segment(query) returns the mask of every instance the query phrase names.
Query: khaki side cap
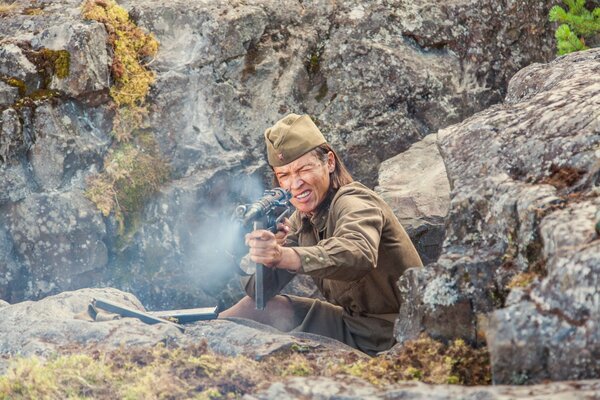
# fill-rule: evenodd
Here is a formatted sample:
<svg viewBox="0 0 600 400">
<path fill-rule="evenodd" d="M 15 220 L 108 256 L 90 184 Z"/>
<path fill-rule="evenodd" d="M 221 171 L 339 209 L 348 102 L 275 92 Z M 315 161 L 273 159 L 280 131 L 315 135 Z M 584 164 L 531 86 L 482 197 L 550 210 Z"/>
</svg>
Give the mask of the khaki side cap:
<svg viewBox="0 0 600 400">
<path fill-rule="evenodd" d="M 273 167 L 277 167 L 286 165 L 326 142 L 325 138 L 309 116 L 305 115 L 290 114 L 280 120 L 272 127 L 266 130 L 264 135 L 267 149 L 267 155 L 269 164 Z"/>
</svg>

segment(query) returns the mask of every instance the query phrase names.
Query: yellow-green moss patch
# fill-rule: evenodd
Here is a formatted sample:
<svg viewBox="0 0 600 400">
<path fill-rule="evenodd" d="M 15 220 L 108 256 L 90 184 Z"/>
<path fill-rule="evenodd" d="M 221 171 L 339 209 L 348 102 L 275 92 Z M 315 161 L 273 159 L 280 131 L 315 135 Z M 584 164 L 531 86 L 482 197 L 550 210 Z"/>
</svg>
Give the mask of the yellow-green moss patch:
<svg viewBox="0 0 600 400">
<path fill-rule="evenodd" d="M 44 87 L 48 87 L 50 84 L 53 77 L 64 79 L 69 75 L 70 65 L 70 53 L 66 50 L 54 50 L 43 48 L 35 52 L 31 50 L 24 52 L 28 58 L 36 67 L 38 72 L 43 79 Z"/>
<path fill-rule="evenodd" d="M 24 9 L 22 13 L 25 15 L 39 15 L 43 14 L 43 9 L 39 7 L 28 7 Z"/>
<path fill-rule="evenodd" d="M 523 272 L 525 273 L 520 273 L 514 276 L 508 284 L 507 289 L 519 288 L 523 288 L 527 287 L 532 284 L 539 275 L 533 272 Z"/>
<path fill-rule="evenodd" d="M 24 81 L 13 77 L 3 76 L 0 79 L 9 85 L 14 87 L 18 89 L 19 92 L 19 96 L 25 96 L 25 95 L 27 91 L 27 87 Z"/>
<path fill-rule="evenodd" d="M 154 73 L 143 65 L 144 60 L 155 55 L 158 49 L 158 43 L 152 34 L 147 34 L 131 21 L 126 10 L 119 6 L 112 0 L 87 0 L 83 6 L 83 14 L 86 19 L 93 20 L 103 23 L 106 27 L 109 35 L 109 42 L 114 50 L 111 72 L 115 83 L 111 88 L 111 96 L 118 106 L 139 106 L 143 104 L 151 86 L 155 79 Z"/>
<path fill-rule="evenodd" d="M 60 356 L 47 360 L 32 358 L 12 360 L 6 375 L 0 377 L 0 400 L 26 398 L 161 399 L 236 399 L 291 376 L 324 376 L 343 381 L 345 376 L 356 376 L 381 387 L 403 380 L 417 380 L 429 383 L 460 384 L 490 384 L 489 358 L 485 349 L 473 349 L 460 340 L 445 345 L 424 336 L 383 357 L 363 358 L 354 353 L 317 348 L 300 353 L 293 350 L 283 351 L 257 361 L 244 356 L 226 357 L 208 351 L 206 342 L 182 348 L 170 348 L 160 345 L 147 349 L 122 349 L 106 352 L 90 349 L 73 349 L 77 354 Z"/>
</svg>

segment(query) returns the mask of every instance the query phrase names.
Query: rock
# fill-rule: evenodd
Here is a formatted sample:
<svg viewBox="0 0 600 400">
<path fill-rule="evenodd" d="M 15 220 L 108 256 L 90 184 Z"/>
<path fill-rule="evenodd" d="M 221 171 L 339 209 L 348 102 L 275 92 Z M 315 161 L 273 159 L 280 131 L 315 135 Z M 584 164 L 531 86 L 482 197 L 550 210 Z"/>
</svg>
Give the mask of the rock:
<svg viewBox="0 0 600 400">
<path fill-rule="evenodd" d="M 35 90 L 41 87 L 41 77 L 38 75 L 36 67 L 26 56 L 21 48 L 14 44 L 10 43 L 5 43 L 0 46 L 0 59 L 4 60 L 0 68 L 0 74 L 7 77 L 11 77 L 17 79 L 28 87 Z"/>
<path fill-rule="evenodd" d="M 19 95 L 19 91 L 17 87 L 12 86 L 0 81 L 0 107 L 8 106 L 14 103 Z"/>
<path fill-rule="evenodd" d="M 381 163 L 379 171 L 379 185 L 375 189 L 392 208 L 395 214 L 411 238 L 425 265 L 437 260 L 441 252 L 445 231 L 444 224 L 448 213 L 450 188 L 444 164 L 437 148 L 436 135 L 432 134 L 413 145 L 406 151 Z"/>
<path fill-rule="evenodd" d="M 321 377 L 308 379 L 299 377 L 292 377 L 283 382 L 277 382 L 270 385 L 269 388 L 254 395 L 248 395 L 243 398 L 266 400 L 288 398 L 327 399 L 337 399 L 341 398 L 346 399 L 379 399 L 376 388 L 363 380 L 356 378 L 347 378 L 347 382 Z"/>
<path fill-rule="evenodd" d="M 147 325 L 133 318 L 100 322 L 92 322 L 85 316 L 90 301 L 94 298 L 100 298 L 119 303 L 132 308 L 143 310 L 141 303 L 132 295 L 110 288 L 104 289 L 84 289 L 74 292 L 67 292 L 45 298 L 37 302 L 27 301 L 0 308 L 0 352 L 4 357 L 19 355 L 23 356 L 38 355 L 47 356 L 69 346 L 80 345 L 91 345 L 110 348 L 117 348 L 121 346 L 151 346 L 162 341 L 178 339 L 182 335 L 177 328 L 167 324 Z"/>
<path fill-rule="evenodd" d="M 10 305 L 11 304 L 5 301 L 0 299 L 0 308 L 2 308 L 6 307 Z"/>
<path fill-rule="evenodd" d="M 457 125 L 441 130 L 438 139 L 452 189 L 449 219 L 443 253 L 438 262 L 421 271 L 414 271 L 402 278 L 400 285 L 406 295 L 400 316 L 420 315 L 409 323 L 398 321 L 395 332 L 399 340 L 404 340 L 423 330 L 445 340 L 460 336 L 472 342 L 480 341 L 478 315 L 493 312 L 487 334 L 495 383 L 530 382 L 597 377 L 600 373 L 594 359 L 600 350 L 597 325 L 600 300 L 597 295 L 598 249 L 594 215 L 599 206 L 597 186 L 599 181 L 598 154 L 600 113 L 596 103 L 600 93 L 600 87 L 592 78 L 600 71 L 599 49 L 559 58 L 547 65 L 536 64 L 518 73 L 510 83 L 506 102 L 478 114 Z M 506 309 L 493 311 L 504 306 L 509 292 L 508 283 L 516 275 L 524 272 L 538 274 L 538 282 L 516 292 Z M 446 307 L 446 312 L 459 314 L 456 320 L 469 321 L 462 330 L 453 326 L 440 332 L 439 325 L 427 323 L 436 315 L 437 306 Z M 577 68 L 578 75 L 571 74 L 572 68 Z"/>
<path fill-rule="evenodd" d="M 208 347 L 213 351 L 220 354 L 230 356 L 243 355 L 258 360 L 283 350 L 289 349 L 293 344 L 314 351 L 318 349 L 325 349 L 342 354 L 351 354 L 359 358 L 369 359 L 366 355 L 338 341 L 322 336 L 306 333 L 285 333 L 265 325 L 249 320 L 232 318 L 225 320 L 215 320 L 208 323 L 196 323 L 186 328 L 186 334 L 197 339 L 201 338 L 207 340 Z"/>
<path fill-rule="evenodd" d="M 41 189 L 49 191 L 59 188 L 64 185 L 68 187 L 78 178 L 80 173 L 84 173 L 94 165 L 101 165 L 103 156 L 107 150 L 111 140 L 108 134 L 106 123 L 109 111 L 105 107 L 93 108 L 84 108 L 74 102 L 66 102 L 55 107 L 45 103 L 36 108 L 33 124 L 36 135 L 36 139 L 28 154 L 35 180 Z M 82 181 L 79 186 L 84 186 Z"/>
<path fill-rule="evenodd" d="M 18 113 L 13 108 L 7 108 L 0 113 L 0 160 L 4 164 L 10 160 L 16 158 L 15 155 L 23 152 L 25 147 L 22 129 L 19 119 Z M 6 191 L 4 196 L 11 197 L 11 191 Z"/>
<path fill-rule="evenodd" d="M 457 399 L 474 400 L 481 399 L 498 400 L 510 398 L 527 399 L 548 399 L 556 400 L 570 398 L 584 398 L 588 396 L 594 396 L 600 388 L 600 381 L 578 381 L 551 383 L 527 386 L 481 386 L 469 387 L 458 385 L 430 385 L 417 382 L 399 382 L 384 389 L 378 389 L 371 384 L 358 378 L 302 377 L 294 377 L 283 381 L 272 383 L 269 387 L 254 394 L 243 397 L 249 400 L 272 400 L 284 398 L 305 398 L 322 400 L 349 399 L 424 400 L 450 400 Z"/>
<path fill-rule="evenodd" d="M 414 17 L 412 6 L 374 3 L 366 6 L 347 1 L 334 4 L 312 4 L 309 8 L 293 2 L 198 3 L 195 7 L 181 1 L 162 6 L 141 2 L 124 3 L 142 26 L 155 34 L 163 46 L 156 59 L 157 72 L 156 102 L 165 105 L 156 112 L 154 125 L 164 139 L 162 143 L 174 160 L 180 160 L 182 152 L 199 151 L 194 162 L 203 163 L 201 154 L 228 151 L 251 150 L 250 157 L 262 157 L 261 132 L 287 112 L 302 110 L 312 114 L 358 178 L 370 185 L 375 184 L 378 163 L 404 150 L 421 137 L 500 100 L 509 76 L 529 62 L 547 60 L 552 56 L 551 33 L 523 22 L 523 15 L 545 21 L 548 5 L 541 3 L 503 9 L 504 18 L 496 20 L 497 12 L 495 2 L 464 2 L 449 6 L 440 1 L 423 2 L 423 10 Z M 428 40 L 414 39 L 431 30 L 437 31 Z M 189 166 L 178 163 L 176 169 L 182 174 Z M 498 27 L 507 20 L 511 21 L 510 28 Z M 410 26 L 414 20 L 422 21 L 422 26 Z M 174 12 L 184 6 L 187 13 Z M 494 49 L 488 52 L 489 43 L 494 43 Z M 177 136 L 175 143 L 165 139 Z M 479 18 L 491 23 L 479 24 Z M 463 21 L 463 25 L 455 26 L 457 20 Z"/>
<path fill-rule="evenodd" d="M 66 77 L 52 76 L 48 88 L 60 91 L 68 96 L 92 101 L 93 104 L 99 101 L 106 102 L 107 98 L 106 94 L 97 93 L 102 91 L 107 92 L 110 84 L 109 71 L 110 60 L 107 47 L 107 32 L 101 23 L 87 21 L 83 23 L 77 23 L 67 22 L 63 24 L 56 24 L 48 27 L 31 39 L 31 43 L 34 50 L 47 49 L 57 51 L 66 51 L 69 55 L 69 69 Z"/>
<path fill-rule="evenodd" d="M 33 194 L 17 204 L 10 207 L 7 219 L 7 231 L 16 245 L 13 249 L 21 268 L 17 271 L 22 276 L 14 276 L 6 291 L 0 291 L 3 297 L 13 302 L 25 298 L 40 298 L 47 295 L 84 286 L 91 286 L 97 283 L 98 276 L 102 276 L 108 261 L 108 251 L 106 243 L 106 226 L 91 203 L 80 194 L 74 191 L 65 193 Z"/>
<path fill-rule="evenodd" d="M 151 347 L 159 343 L 180 346 L 193 345 L 204 339 L 211 351 L 228 356 L 243 355 L 252 359 L 259 359 L 296 346 L 313 350 L 352 354 L 356 358 L 369 358 L 360 352 L 332 339 L 309 334 L 288 334 L 250 320 L 222 320 L 202 321 L 186 325 L 183 333 L 173 325 L 167 324 L 148 325 L 134 318 L 111 319 L 100 321 L 92 321 L 87 312 L 91 300 L 95 298 L 109 301 L 144 312 L 144 308 L 134 295 L 111 288 L 89 288 L 50 296 L 36 302 L 28 301 L 0 307 L 0 375 L 11 357 L 36 355 L 45 356 L 64 353 L 76 348 L 110 350 L 124 347 Z"/>
<path fill-rule="evenodd" d="M 516 383 L 532 381 L 595 378 L 600 376 L 600 367 L 596 361 L 600 355 L 600 347 L 597 343 L 600 333 L 598 326 L 600 319 L 600 295 L 597 290 L 600 284 L 598 277 L 600 270 L 600 244 L 591 222 L 594 214 L 600 207 L 600 202 L 597 197 L 595 202 L 579 203 L 553 213 L 544 219 L 540 225 L 541 236 L 545 245 L 543 252 L 548 254 L 546 268 L 548 274 L 542 281 L 521 295 L 521 300 L 493 313 L 488 331 L 488 341 L 493 364 L 494 378 L 497 382 Z"/>
</svg>

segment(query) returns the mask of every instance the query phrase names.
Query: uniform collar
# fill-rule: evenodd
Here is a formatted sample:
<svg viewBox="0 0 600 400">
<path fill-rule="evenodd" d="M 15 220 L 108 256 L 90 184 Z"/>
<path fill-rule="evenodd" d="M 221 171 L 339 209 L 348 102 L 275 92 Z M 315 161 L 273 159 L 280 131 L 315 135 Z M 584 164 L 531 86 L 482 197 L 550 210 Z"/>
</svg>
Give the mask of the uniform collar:
<svg viewBox="0 0 600 400">
<path fill-rule="evenodd" d="M 302 214 L 303 227 L 308 228 L 313 227 L 317 229 L 317 231 L 321 232 L 325 230 L 327 218 L 329 211 L 331 203 L 334 197 L 337 190 L 330 188 L 329 192 L 324 200 L 319 206 L 316 211 L 312 216 L 307 214 Z"/>
</svg>

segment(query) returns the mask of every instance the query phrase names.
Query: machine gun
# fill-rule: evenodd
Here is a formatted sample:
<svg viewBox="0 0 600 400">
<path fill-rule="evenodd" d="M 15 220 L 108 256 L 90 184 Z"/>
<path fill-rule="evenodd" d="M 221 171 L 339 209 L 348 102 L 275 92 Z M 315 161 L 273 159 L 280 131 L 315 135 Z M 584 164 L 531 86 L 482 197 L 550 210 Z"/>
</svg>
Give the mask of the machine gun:
<svg viewBox="0 0 600 400">
<path fill-rule="evenodd" d="M 241 205 L 236 208 L 234 217 L 246 228 L 252 224 L 252 230 L 265 229 L 277 233 L 277 225 L 291 212 L 291 206 L 289 202 L 292 194 L 281 188 L 274 188 L 276 189 L 267 190 L 262 197 L 253 203 L 249 204 Z M 255 283 L 255 297 L 256 309 L 263 310 L 265 306 L 264 273 L 264 265 L 260 264 L 256 264 Z"/>
</svg>

